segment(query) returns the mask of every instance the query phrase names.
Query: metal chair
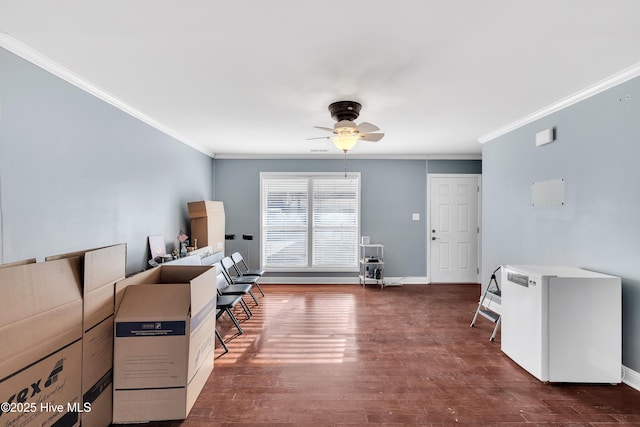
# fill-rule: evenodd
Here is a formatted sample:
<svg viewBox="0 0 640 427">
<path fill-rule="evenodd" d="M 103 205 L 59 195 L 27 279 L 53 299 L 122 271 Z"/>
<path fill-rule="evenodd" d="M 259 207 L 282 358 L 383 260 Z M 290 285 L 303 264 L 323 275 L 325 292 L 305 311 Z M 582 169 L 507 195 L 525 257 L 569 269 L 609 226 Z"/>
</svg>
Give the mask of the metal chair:
<svg viewBox="0 0 640 427">
<path fill-rule="evenodd" d="M 251 318 L 252 313 L 248 306 L 242 297 L 248 294 L 256 301 L 255 297 L 251 291 L 252 285 L 250 284 L 239 284 L 237 285 L 230 282 L 227 278 L 223 269 L 220 264 L 215 264 L 217 273 L 216 280 L 216 285 L 219 296 L 232 295 L 240 296 L 240 303 L 248 318 Z"/>
<path fill-rule="evenodd" d="M 250 269 L 242 256 L 239 252 L 234 252 L 231 256 L 233 263 L 233 267 L 236 272 L 238 276 L 261 277 L 265 274 L 265 270 L 259 269 Z M 256 281 L 256 285 L 263 297 L 264 293 L 259 285 Z"/>
<path fill-rule="evenodd" d="M 224 257 L 220 262 L 224 276 L 230 286 L 247 285 L 251 287 L 256 286 L 260 289 L 257 283 L 258 277 L 256 276 L 238 276 L 233 266 L 234 265 L 233 260 L 229 257 Z M 259 304 L 253 293 L 250 290 L 250 294 L 254 300 L 255 304 L 259 306 Z"/>
<path fill-rule="evenodd" d="M 240 325 L 232 310 L 235 306 L 241 300 L 242 296 L 240 295 L 218 295 L 217 299 L 216 310 L 216 319 L 218 319 L 223 313 L 227 313 L 238 330 L 239 334 L 243 334 L 243 330 Z M 219 339 L 221 338 L 218 333 Z"/>
<path fill-rule="evenodd" d="M 230 256 L 234 262 L 234 266 L 240 275 L 247 276 L 263 276 L 266 270 L 258 269 L 250 269 L 248 265 L 242 256 L 239 252 L 235 252 Z"/>
</svg>

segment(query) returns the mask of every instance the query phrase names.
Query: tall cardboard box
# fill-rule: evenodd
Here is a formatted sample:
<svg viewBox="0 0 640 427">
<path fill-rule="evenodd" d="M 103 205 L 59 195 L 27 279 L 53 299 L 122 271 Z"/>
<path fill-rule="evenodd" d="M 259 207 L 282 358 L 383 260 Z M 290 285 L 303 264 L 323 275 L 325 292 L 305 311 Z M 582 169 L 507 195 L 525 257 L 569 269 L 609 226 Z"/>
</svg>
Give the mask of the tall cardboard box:
<svg viewBox="0 0 640 427">
<path fill-rule="evenodd" d="M 80 415 L 82 427 L 108 427 L 112 421 L 113 367 L 113 334 L 115 283 L 125 278 L 126 262 L 126 243 L 106 247 L 47 257 L 46 261 L 67 258 L 76 256 L 80 258 L 80 272 L 82 279 L 83 311 L 82 372 L 82 382 L 83 404 L 88 404 L 91 410 Z"/>
<path fill-rule="evenodd" d="M 186 418 L 213 369 L 214 360 L 216 293 L 216 267 L 200 266 L 175 266 L 167 265 L 148 270 L 119 282 L 117 288 L 121 295 L 115 318 L 114 349 L 114 400 L 113 423 L 136 423 L 152 421 L 175 420 Z"/>
<path fill-rule="evenodd" d="M 225 215 L 223 202 L 219 201 L 199 201 L 188 203 L 188 208 L 191 225 L 191 243 L 196 239 L 198 247 L 207 246 L 211 246 L 214 252 L 223 252 L 225 248 Z"/>
<path fill-rule="evenodd" d="M 79 426 L 79 414 L 83 411 L 81 389 L 82 327 L 82 310 L 81 281 L 79 273 L 79 259 L 77 257 L 42 263 L 33 263 L 0 269 L 0 383 L 0 402 L 8 402 L 10 411 L 0 410 L 0 426 Z"/>
</svg>

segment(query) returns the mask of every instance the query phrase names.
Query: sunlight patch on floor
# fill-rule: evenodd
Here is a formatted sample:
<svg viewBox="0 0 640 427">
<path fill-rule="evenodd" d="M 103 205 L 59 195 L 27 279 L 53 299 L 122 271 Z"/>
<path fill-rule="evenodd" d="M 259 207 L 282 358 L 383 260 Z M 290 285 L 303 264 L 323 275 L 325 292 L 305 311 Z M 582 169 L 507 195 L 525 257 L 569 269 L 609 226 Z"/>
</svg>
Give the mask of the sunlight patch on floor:
<svg viewBox="0 0 640 427">
<path fill-rule="evenodd" d="M 251 363 L 260 364 L 301 363 L 325 364 L 330 363 L 343 363 L 346 357 L 351 360 L 346 354 L 354 351 L 355 343 L 354 335 L 345 335 L 345 331 L 353 331 L 356 326 L 353 320 L 354 312 L 354 298 L 350 295 L 327 294 L 324 298 L 315 298 L 311 301 L 301 298 L 291 300 L 291 306 L 284 307 L 280 312 L 278 320 L 271 329 L 272 334 L 267 334 L 266 340 L 252 359 Z M 332 333 L 332 331 L 340 331 L 338 335 Z"/>
</svg>

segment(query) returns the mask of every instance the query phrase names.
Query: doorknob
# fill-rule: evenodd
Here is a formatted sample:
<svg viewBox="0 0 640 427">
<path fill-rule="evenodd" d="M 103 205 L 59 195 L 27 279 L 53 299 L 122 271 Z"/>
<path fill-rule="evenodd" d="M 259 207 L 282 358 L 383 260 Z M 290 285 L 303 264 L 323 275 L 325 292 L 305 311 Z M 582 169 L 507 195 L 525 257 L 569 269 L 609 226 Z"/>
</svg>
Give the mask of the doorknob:
<svg viewBox="0 0 640 427">
<path fill-rule="evenodd" d="M 434 236 L 432 238 L 433 242 L 434 241 L 438 239 L 440 239 Z"/>
</svg>

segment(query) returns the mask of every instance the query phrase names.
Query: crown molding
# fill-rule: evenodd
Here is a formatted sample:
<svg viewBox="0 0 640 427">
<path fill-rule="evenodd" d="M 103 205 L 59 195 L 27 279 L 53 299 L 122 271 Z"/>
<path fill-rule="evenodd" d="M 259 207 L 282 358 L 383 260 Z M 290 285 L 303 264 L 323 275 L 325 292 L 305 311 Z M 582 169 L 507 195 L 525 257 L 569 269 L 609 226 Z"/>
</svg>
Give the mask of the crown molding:
<svg viewBox="0 0 640 427">
<path fill-rule="evenodd" d="M 100 88 L 85 80 L 79 76 L 36 50 L 22 43 L 6 33 L 0 31 L 0 46 L 27 61 L 33 64 L 94 96 L 173 138 L 213 158 L 213 153 L 190 140 L 190 139 L 141 112 Z"/>
<path fill-rule="evenodd" d="M 483 144 L 533 122 L 551 114 L 559 111 L 607 90 L 634 78 L 640 76 L 640 63 L 638 63 L 574 94 L 560 100 L 550 105 L 519 119 L 496 130 L 478 138 L 478 142 Z"/>
</svg>

